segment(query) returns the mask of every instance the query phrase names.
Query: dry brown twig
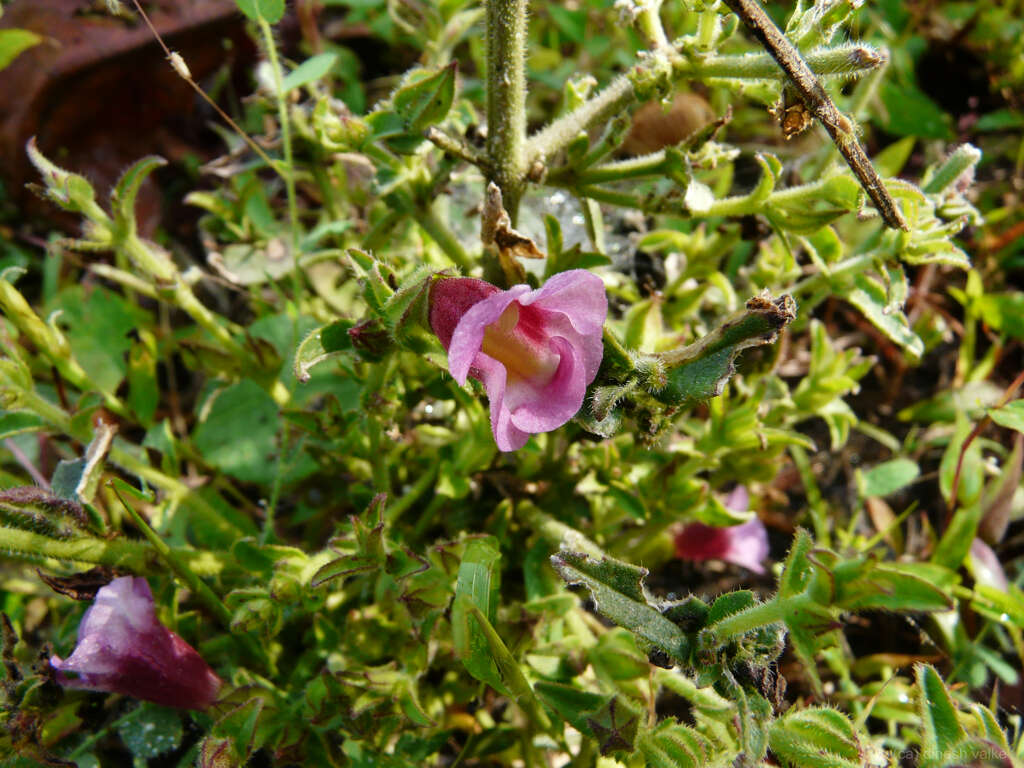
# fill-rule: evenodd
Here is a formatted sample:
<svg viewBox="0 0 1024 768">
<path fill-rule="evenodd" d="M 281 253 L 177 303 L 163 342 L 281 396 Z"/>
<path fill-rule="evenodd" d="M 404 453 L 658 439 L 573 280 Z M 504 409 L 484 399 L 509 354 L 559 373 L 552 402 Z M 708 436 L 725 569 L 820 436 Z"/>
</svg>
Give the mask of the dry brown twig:
<svg viewBox="0 0 1024 768">
<path fill-rule="evenodd" d="M 734 11 L 786 73 L 812 115 L 821 122 L 888 226 L 905 231 L 910 231 L 905 219 L 857 139 L 852 122 L 840 112 L 797 49 L 784 35 L 755 0 L 723 0 Z"/>
</svg>

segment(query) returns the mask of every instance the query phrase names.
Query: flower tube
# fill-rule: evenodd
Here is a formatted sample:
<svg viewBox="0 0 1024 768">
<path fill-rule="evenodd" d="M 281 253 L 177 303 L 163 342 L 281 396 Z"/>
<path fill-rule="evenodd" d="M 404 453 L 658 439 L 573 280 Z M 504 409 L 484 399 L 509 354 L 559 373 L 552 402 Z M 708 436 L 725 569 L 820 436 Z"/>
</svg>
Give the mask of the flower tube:
<svg viewBox="0 0 1024 768">
<path fill-rule="evenodd" d="M 116 579 L 98 591 L 93 604 L 86 612 L 79 626 L 77 646 L 66 661 L 55 655 L 50 660 L 58 682 L 66 687 L 119 693 L 167 706 L 186 709 L 206 709 L 215 699 L 222 682 L 194 649 L 180 637 L 157 620 L 151 591 L 145 578 L 124 577 Z"/>
</svg>

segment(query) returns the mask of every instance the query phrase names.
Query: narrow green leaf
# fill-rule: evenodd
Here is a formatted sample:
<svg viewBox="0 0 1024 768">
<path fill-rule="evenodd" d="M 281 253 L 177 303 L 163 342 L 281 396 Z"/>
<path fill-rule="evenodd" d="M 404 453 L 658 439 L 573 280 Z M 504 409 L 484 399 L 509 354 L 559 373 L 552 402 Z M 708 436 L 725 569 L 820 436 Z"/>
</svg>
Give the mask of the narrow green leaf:
<svg viewBox="0 0 1024 768">
<path fill-rule="evenodd" d="M 859 274 L 854 277 L 854 287 L 851 291 L 839 291 L 852 304 L 877 328 L 888 338 L 901 347 L 914 360 L 919 360 L 924 351 L 923 341 L 911 330 L 903 313 L 890 311 L 885 289 L 878 281 L 863 274 Z"/>
<path fill-rule="evenodd" d="M 334 52 L 326 52 L 314 56 L 304 62 L 286 76 L 282 82 L 282 94 L 287 93 L 295 89 L 320 79 L 327 75 L 334 66 L 338 59 L 338 54 Z"/>
<path fill-rule="evenodd" d="M 472 539 L 467 546 L 459 568 L 452 611 L 452 633 L 455 652 L 471 675 L 500 692 L 508 693 L 495 661 L 491 655 L 487 638 L 481 626 L 471 618 L 470 606 L 475 606 L 493 625 L 498 599 L 501 554 L 495 541 L 490 538 Z"/>
<path fill-rule="evenodd" d="M 922 722 L 922 754 L 930 759 L 924 764 L 945 765 L 948 753 L 967 736 L 958 720 L 957 713 L 944 683 L 938 673 L 931 665 L 917 664 L 916 674 L 919 714 Z"/>
</svg>

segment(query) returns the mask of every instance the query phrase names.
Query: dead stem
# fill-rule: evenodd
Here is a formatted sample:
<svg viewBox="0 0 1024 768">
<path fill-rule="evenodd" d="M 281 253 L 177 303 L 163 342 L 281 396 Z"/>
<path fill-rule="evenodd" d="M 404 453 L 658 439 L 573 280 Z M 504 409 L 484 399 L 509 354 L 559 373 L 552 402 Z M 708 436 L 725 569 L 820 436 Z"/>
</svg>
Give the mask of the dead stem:
<svg viewBox="0 0 1024 768">
<path fill-rule="evenodd" d="M 788 40 L 755 0 L 723 0 L 735 12 L 788 75 L 810 111 L 823 125 L 889 227 L 905 231 L 909 228 L 899 208 L 885 187 L 857 139 L 851 121 L 840 112 L 793 44 Z"/>
</svg>

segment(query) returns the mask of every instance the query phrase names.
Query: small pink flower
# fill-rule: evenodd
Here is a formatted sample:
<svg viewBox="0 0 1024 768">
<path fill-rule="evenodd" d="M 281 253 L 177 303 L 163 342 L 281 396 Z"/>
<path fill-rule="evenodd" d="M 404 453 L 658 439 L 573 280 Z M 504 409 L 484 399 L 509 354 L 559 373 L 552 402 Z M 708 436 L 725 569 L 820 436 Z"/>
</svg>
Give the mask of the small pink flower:
<svg viewBox="0 0 1024 768">
<path fill-rule="evenodd" d="M 555 275 L 536 291 L 523 284 L 504 291 L 484 281 L 468 278 L 441 278 L 431 287 L 430 324 L 448 352 L 449 371 L 460 385 L 470 376 L 482 382 L 489 396 L 492 430 L 499 450 L 514 451 L 525 444 L 530 434 L 551 431 L 568 422 L 582 406 L 586 389 L 596 376 L 603 354 L 602 331 L 607 312 L 607 300 L 602 280 L 585 270 L 572 270 Z"/>
<path fill-rule="evenodd" d="M 696 561 L 714 559 L 726 561 L 746 568 L 754 573 L 763 574 L 765 570 L 763 563 L 769 552 L 767 532 L 762 522 L 756 517 L 746 523 L 729 527 L 716 527 L 694 522 L 686 525 L 676 534 L 675 543 L 676 555 L 681 558 Z M 745 511 L 749 505 L 749 497 L 745 487 L 741 485 L 735 488 L 725 500 L 725 506 L 736 511 Z"/>
<path fill-rule="evenodd" d="M 50 659 L 59 683 L 67 687 L 118 693 L 172 707 L 191 709 L 206 709 L 215 699 L 222 682 L 194 649 L 179 636 L 160 623 L 156 618 L 152 593 L 145 578 L 121 577 L 99 590 L 92 605 L 86 612 L 79 626 L 77 647 L 66 661 L 54 655 Z"/>
</svg>

